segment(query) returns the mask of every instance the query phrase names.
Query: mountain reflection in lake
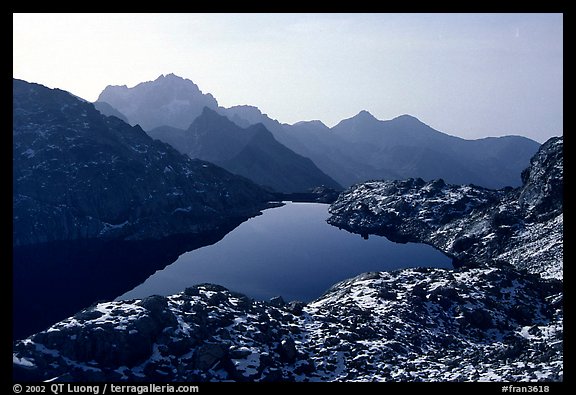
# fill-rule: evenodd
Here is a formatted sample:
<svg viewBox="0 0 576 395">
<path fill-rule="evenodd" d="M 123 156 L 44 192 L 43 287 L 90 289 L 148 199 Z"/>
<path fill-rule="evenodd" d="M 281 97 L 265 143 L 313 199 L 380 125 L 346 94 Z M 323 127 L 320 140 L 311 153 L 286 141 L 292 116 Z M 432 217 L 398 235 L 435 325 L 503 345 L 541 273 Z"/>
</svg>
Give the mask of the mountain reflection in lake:
<svg viewBox="0 0 576 395">
<path fill-rule="evenodd" d="M 99 300 L 110 300 L 141 283 L 158 270 L 175 261 L 182 253 L 217 242 L 247 218 L 241 218 L 222 225 L 218 230 L 201 234 L 180 235 L 158 240 L 134 241 L 115 241 L 93 240 L 49 242 L 40 245 L 13 247 L 13 339 L 21 339 L 31 334 L 45 329 L 50 325 L 71 315 Z"/>
</svg>

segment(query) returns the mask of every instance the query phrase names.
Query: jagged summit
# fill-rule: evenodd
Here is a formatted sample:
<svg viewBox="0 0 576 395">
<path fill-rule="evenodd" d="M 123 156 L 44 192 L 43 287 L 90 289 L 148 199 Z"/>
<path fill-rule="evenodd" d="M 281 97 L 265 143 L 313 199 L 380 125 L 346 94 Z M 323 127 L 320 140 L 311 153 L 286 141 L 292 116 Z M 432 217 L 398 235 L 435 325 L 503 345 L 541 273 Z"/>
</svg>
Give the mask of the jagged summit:
<svg viewBox="0 0 576 395">
<path fill-rule="evenodd" d="M 191 80 L 178 76 L 177 75 L 173 73 L 168 73 L 170 74 L 163 74 L 159 76 L 157 80 L 164 78 L 167 79 L 184 80 L 191 81 Z"/>
<path fill-rule="evenodd" d="M 183 77 L 178 76 L 173 73 L 167 74 L 162 74 L 155 80 L 151 82 L 155 83 L 175 87 L 180 89 L 184 89 L 184 88 L 197 91 L 195 93 L 203 94 L 201 90 L 199 89 L 198 85 L 191 80 Z M 212 96 L 209 92 L 206 95 Z"/>
<path fill-rule="evenodd" d="M 219 106 L 215 98 L 209 93 L 204 94 L 195 83 L 188 79 L 183 78 L 173 74 L 161 75 L 154 81 L 143 82 L 131 88 L 124 86 L 109 86 L 104 89 L 97 101 L 105 101 L 121 113 L 125 115 L 132 125 L 138 124 L 147 131 L 160 126 L 169 126 L 184 129 L 188 127 L 196 117 L 200 115 L 204 106 L 216 110 Z"/>
<path fill-rule="evenodd" d="M 234 118 L 236 117 L 245 121 L 249 124 L 261 123 L 263 118 L 268 115 L 262 113 L 262 112 L 258 107 L 250 105 L 237 105 L 222 110 L 224 115 L 230 118 Z"/>
</svg>

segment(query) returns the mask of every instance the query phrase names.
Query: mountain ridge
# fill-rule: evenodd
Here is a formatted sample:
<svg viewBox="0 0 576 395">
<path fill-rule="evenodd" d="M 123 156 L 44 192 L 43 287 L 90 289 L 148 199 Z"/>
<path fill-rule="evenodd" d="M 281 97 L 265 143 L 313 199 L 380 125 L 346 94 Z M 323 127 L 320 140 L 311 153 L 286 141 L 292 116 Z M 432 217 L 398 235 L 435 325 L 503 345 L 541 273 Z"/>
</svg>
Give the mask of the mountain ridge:
<svg viewBox="0 0 576 395">
<path fill-rule="evenodd" d="M 340 185 L 319 170 L 312 161 L 294 152 L 277 141 L 269 130 L 261 123 L 242 128 L 228 118 L 209 108 L 205 107 L 199 117 L 195 119 L 187 130 L 181 131 L 168 128 L 157 128 L 147 132 L 152 136 L 168 143 L 172 143 L 175 148 L 193 158 L 197 158 L 212 162 L 234 173 L 248 178 L 260 185 L 270 188 L 275 191 L 284 193 L 305 192 L 317 187 L 323 186 L 338 190 L 343 189 Z"/>
<path fill-rule="evenodd" d="M 372 179 L 403 179 L 411 177 L 418 177 L 428 180 L 440 178 L 454 184 L 470 183 L 496 189 L 508 186 L 516 187 L 522 184 L 518 175 L 529 163 L 530 158 L 537 150 L 540 144 L 527 138 L 519 136 L 508 136 L 489 138 L 488 142 L 478 139 L 468 140 L 438 131 L 411 115 L 404 114 L 389 120 L 379 120 L 367 111 L 362 110 L 354 116 L 343 120 L 327 130 L 324 124 L 297 122 L 291 125 L 272 119 L 255 106 L 239 105 L 228 108 L 220 107 L 215 100 L 208 102 L 207 107 L 225 116 L 242 128 L 262 122 L 277 141 L 301 156 L 309 158 L 320 170 L 340 184 L 346 187 L 356 183 Z M 158 126 L 164 125 L 186 129 L 193 120 L 191 114 L 198 116 L 202 110 L 202 93 L 195 89 L 198 103 L 188 102 L 187 124 L 177 116 L 172 115 L 177 121 L 171 122 L 168 108 L 148 109 L 141 124 L 150 126 L 150 117 L 156 110 L 165 114 L 152 123 Z M 170 80 L 175 83 L 189 81 L 171 74 Z M 516 149 L 505 149 L 511 139 Z M 145 131 L 150 131 L 149 127 L 144 126 Z"/>
</svg>

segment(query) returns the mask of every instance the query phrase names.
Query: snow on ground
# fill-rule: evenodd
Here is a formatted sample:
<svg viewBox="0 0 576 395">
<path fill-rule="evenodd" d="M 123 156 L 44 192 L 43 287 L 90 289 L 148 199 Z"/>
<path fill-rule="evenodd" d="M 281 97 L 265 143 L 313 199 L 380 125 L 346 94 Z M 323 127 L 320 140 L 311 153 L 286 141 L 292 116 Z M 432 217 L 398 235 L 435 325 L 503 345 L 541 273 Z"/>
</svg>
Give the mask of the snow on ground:
<svg viewBox="0 0 576 395">
<path fill-rule="evenodd" d="M 298 312 L 289 304 L 278 307 L 262 302 L 255 302 L 218 286 L 200 285 L 166 298 L 157 296 L 140 300 L 99 303 L 15 345 L 13 359 L 15 368 L 38 371 L 43 380 L 61 376 L 77 368 L 76 379 L 202 381 L 551 381 L 563 380 L 562 312 L 555 295 L 561 287 L 541 289 L 538 278 L 507 268 L 479 267 L 457 269 L 416 268 L 387 272 L 367 273 L 336 284 L 321 297 Z"/>
</svg>

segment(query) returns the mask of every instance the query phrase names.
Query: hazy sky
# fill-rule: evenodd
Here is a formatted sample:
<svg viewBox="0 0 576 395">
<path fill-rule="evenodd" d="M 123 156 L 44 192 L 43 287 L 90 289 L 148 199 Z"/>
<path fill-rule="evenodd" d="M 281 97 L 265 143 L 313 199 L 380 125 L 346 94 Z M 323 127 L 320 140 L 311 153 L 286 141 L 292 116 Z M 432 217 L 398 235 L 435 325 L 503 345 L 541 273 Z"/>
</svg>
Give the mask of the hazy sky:
<svg viewBox="0 0 576 395">
<path fill-rule="evenodd" d="M 195 82 L 204 93 L 211 92 L 222 106 L 254 104 L 271 117 L 285 123 L 318 119 L 330 126 L 365 109 L 380 119 L 390 119 L 402 114 L 410 114 L 440 131 L 466 138 L 519 134 L 544 142 L 549 136 L 563 135 L 563 14 L 13 14 L 13 77 L 68 91 L 93 102 L 107 85 L 135 85 L 140 82 L 154 80 L 161 74 L 174 73 Z"/>
</svg>

